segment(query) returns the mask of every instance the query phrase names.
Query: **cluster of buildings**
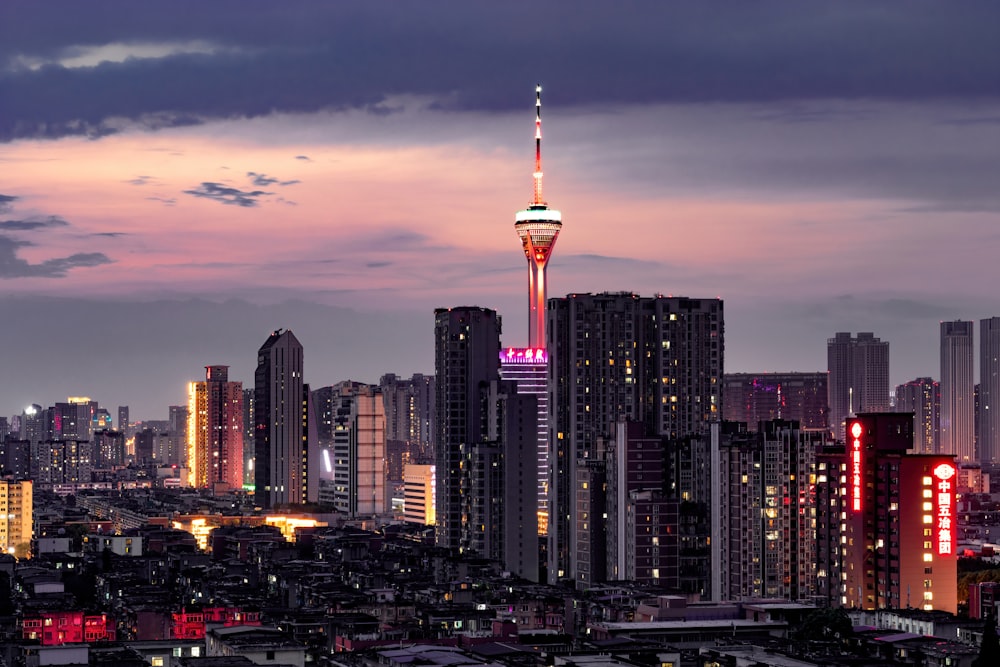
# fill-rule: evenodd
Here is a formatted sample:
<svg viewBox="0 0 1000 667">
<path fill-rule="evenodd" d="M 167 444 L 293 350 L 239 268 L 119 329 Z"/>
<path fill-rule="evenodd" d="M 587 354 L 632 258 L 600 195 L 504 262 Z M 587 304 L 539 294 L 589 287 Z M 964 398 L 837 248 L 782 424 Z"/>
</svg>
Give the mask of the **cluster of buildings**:
<svg viewBox="0 0 1000 667">
<path fill-rule="evenodd" d="M 249 655 L 251 645 L 294 665 L 366 648 L 371 664 L 477 661 L 451 652 L 481 644 L 510 644 L 481 656 L 483 664 L 536 662 L 542 653 L 627 645 L 651 665 L 771 664 L 718 649 L 698 659 L 689 651 L 727 636 L 766 644 L 787 637 L 788 629 L 817 608 L 955 614 L 959 609 L 957 564 L 973 509 L 962 499 L 989 491 L 989 469 L 1000 462 L 1000 317 L 981 320 L 980 385 L 973 384 L 972 322 L 941 323 L 941 381 L 922 378 L 889 390 L 889 344 L 870 333 L 838 333 L 829 341 L 826 373 L 724 373 L 725 323 L 722 299 L 614 292 L 547 297 L 547 267 L 562 227 L 562 214 L 546 205 L 542 190 L 540 94 L 537 90 L 533 198 L 514 222 L 529 268 L 529 329 L 526 345 L 509 344 L 497 311 L 476 305 L 434 311 L 434 375 L 384 376 L 377 385 L 348 380 L 315 389 L 304 381 L 304 347 L 291 331 L 277 329 L 259 347 L 252 389 L 230 379 L 228 366 L 210 365 L 163 422 L 130 423 L 128 407 L 119 407 L 116 429 L 109 412 L 87 397 L 30 409 L 7 423 L 0 453 L 0 544 L 10 555 L 49 565 L 10 568 L 21 612 L 19 640 L 57 645 L 93 641 L 148 642 L 150 662 L 170 641 L 171 658 Z M 51 581 L 74 568 L 94 575 L 91 609 Z M 32 503 L 38 494 L 76 516 L 53 522 Z M 995 612 L 993 588 L 976 589 L 977 614 Z M 964 665 L 971 652 L 943 647 L 941 664 Z M 442 655 L 382 648 L 404 643 L 434 644 Z"/>
</svg>

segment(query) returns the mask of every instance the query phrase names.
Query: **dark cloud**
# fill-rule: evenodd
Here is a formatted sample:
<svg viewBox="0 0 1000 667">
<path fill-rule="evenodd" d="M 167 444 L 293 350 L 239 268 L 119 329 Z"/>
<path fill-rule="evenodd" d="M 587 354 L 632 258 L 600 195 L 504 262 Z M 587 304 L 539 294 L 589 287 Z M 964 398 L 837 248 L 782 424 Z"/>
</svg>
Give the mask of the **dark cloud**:
<svg viewBox="0 0 1000 667">
<path fill-rule="evenodd" d="M 39 229 L 68 226 L 68 223 L 63 219 L 57 216 L 49 216 L 45 218 L 35 218 L 20 220 L 10 220 L 0 221 L 0 230 L 11 231 L 31 231 Z"/>
<path fill-rule="evenodd" d="M 296 161 L 297 160 L 312 162 L 311 158 L 305 155 L 299 155 L 295 156 Z"/>
<path fill-rule="evenodd" d="M 0 194 L 0 212 L 9 211 L 12 207 L 12 203 L 16 201 L 19 197 L 8 195 Z"/>
<path fill-rule="evenodd" d="M 112 263 L 112 260 L 102 253 L 78 253 L 67 257 L 50 259 L 37 264 L 32 264 L 17 256 L 19 249 L 32 244 L 0 235 L 0 279 L 11 279 L 35 277 L 50 278 L 61 278 L 66 276 L 68 271 L 75 268 L 92 267 Z"/>
<path fill-rule="evenodd" d="M 427 95 L 438 108 L 496 111 L 523 107 L 526 87 L 538 80 L 553 86 L 552 104 L 567 106 L 673 102 L 743 102 L 829 98 L 907 100 L 996 98 L 1000 85 L 999 4 L 987 2 L 918 3 L 918 7 L 856 1 L 824 4 L 821 8 L 778 1 L 723 5 L 669 2 L 551 2 L 527 9 L 522 5 L 422 4 L 395 5 L 328 3 L 302 4 L 293 9 L 255 5 L 252 12 L 234 1 L 129 3 L 101 0 L 91 3 L 0 3 L 0 140 L 75 134 L 99 137 L 132 125 L 155 129 L 225 118 L 257 117 L 277 112 L 360 109 L 383 114 L 392 95 Z M 90 48 L 117 43 L 180 44 L 175 53 L 67 69 L 57 61 Z M 183 49 L 192 40 L 210 45 L 206 48 Z M 18 64 L 27 62 L 49 63 L 31 68 Z"/>
<path fill-rule="evenodd" d="M 265 187 L 276 184 L 282 186 L 294 185 L 301 182 L 298 180 L 281 181 L 280 179 L 268 176 L 265 174 L 251 171 L 246 174 L 250 178 L 253 185 L 260 187 Z"/>
<path fill-rule="evenodd" d="M 176 203 L 176 198 L 169 198 L 154 196 L 145 198 L 148 200 L 161 202 L 166 206 L 174 206 Z"/>
<path fill-rule="evenodd" d="M 129 180 L 125 181 L 127 184 L 139 186 L 146 185 L 152 180 L 151 176 L 142 175 Z"/>
<path fill-rule="evenodd" d="M 203 182 L 197 188 L 183 191 L 184 193 L 197 197 L 210 199 L 224 204 L 245 207 L 254 207 L 258 205 L 258 199 L 263 196 L 274 194 L 262 190 L 244 191 L 217 183 L 211 182 Z"/>
<path fill-rule="evenodd" d="M 130 235 L 124 232 L 99 232 L 91 234 L 91 236 L 99 237 L 114 238 L 118 238 Z"/>
</svg>

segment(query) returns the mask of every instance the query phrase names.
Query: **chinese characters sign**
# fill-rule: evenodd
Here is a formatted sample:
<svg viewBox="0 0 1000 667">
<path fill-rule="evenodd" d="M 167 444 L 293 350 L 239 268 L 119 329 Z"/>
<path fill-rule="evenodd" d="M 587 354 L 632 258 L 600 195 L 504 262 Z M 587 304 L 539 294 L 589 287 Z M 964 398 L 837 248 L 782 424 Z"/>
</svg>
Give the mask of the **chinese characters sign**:
<svg viewBox="0 0 1000 667">
<path fill-rule="evenodd" d="M 956 470 L 953 464 L 943 463 L 934 468 L 933 473 L 935 480 L 935 489 L 934 493 L 935 503 L 936 546 L 938 555 L 951 555 L 954 551 L 954 544 L 953 515 L 955 492 L 954 478 Z"/>
</svg>

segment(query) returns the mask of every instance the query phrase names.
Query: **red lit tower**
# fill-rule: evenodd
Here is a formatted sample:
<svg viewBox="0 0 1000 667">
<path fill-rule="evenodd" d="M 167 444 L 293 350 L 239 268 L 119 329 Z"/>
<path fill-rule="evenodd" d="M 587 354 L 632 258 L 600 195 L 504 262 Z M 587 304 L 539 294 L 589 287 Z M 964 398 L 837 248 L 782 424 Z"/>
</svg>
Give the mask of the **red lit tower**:
<svg viewBox="0 0 1000 667">
<path fill-rule="evenodd" d="M 548 523 L 548 497 L 549 483 L 547 361 L 545 328 L 547 283 L 546 276 L 547 263 L 561 228 L 561 212 L 549 208 L 543 199 L 541 155 L 541 85 L 536 86 L 535 159 L 533 196 L 528 208 L 517 212 L 515 218 L 515 229 L 520 239 L 529 266 L 529 332 L 528 347 L 508 347 L 500 351 L 501 373 L 503 378 L 516 381 L 519 394 L 534 394 L 537 400 L 538 510 L 538 535 L 546 535 Z"/>
<path fill-rule="evenodd" d="M 560 211 L 549 209 L 543 198 L 541 155 L 541 85 L 536 88 L 535 160 L 533 200 L 527 209 L 517 212 L 515 219 L 515 229 L 520 237 L 529 267 L 529 348 L 545 348 L 545 316 L 547 283 L 546 278 L 547 263 L 562 227 Z"/>
</svg>

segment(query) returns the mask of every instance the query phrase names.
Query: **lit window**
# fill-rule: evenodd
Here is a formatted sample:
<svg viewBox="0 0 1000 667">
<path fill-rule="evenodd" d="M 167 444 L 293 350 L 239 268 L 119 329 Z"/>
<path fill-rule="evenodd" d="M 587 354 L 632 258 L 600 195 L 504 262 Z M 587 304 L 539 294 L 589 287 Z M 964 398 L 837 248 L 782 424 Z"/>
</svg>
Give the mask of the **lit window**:
<svg viewBox="0 0 1000 667">
<path fill-rule="evenodd" d="M 924 562 L 930 562 L 934 559 L 933 558 L 931 553 L 925 553 L 924 552 L 923 557 Z"/>
</svg>

